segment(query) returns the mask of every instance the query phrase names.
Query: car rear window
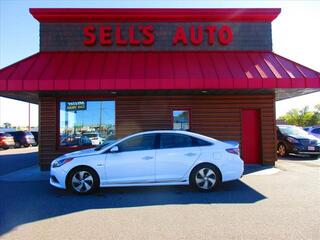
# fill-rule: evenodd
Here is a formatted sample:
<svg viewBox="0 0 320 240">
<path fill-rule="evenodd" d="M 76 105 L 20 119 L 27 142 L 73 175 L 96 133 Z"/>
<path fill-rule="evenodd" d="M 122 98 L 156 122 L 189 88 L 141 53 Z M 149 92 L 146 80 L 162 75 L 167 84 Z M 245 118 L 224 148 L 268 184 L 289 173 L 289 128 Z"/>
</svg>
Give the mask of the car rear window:
<svg viewBox="0 0 320 240">
<path fill-rule="evenodd" d="M 192 138 L 193 142 L 193 146 L 200 146 L 198 147 L 203 146 L 208 146 L 213 144 L 211 143 L 201 139 L 195 138 L 194 137 Z"/>
</svg>

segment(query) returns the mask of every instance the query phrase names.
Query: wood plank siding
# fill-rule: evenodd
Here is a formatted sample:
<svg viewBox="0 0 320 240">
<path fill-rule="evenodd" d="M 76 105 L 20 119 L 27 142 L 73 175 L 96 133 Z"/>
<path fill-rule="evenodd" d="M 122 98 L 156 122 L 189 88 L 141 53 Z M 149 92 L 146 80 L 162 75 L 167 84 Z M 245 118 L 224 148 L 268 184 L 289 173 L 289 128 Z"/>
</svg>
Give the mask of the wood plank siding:
<svg viewBox="0 0 320 240">
<path fill-rule="evenodd" d="M 275 131 L 275 98 L 274 94 L 266 94 L 264 95 L 219 95 L 157 96 L 120 96 L 116 97 L 116 135 L 118 138 L 133 133 L 146 130 L 163 129 L 172 129 L 172 110 L 177 109 L 188 109 L 190 112 L 190 123 L 191 131 L 197 132 L 206 135 L 222 140 L 232 140 L 241 141 L 241 109 L 259 109 L 261 116 L 261 163 L 273 165 L 276 159 L 275 144 L 276 146 Z M 40 167 L 47 168 L 54 157 L 64 153 L 66 150 L 59 150 L 56 145 L 57 138 L 56 99 L 51 97 L 42 97 L 40 105 Z"/>
</svg>

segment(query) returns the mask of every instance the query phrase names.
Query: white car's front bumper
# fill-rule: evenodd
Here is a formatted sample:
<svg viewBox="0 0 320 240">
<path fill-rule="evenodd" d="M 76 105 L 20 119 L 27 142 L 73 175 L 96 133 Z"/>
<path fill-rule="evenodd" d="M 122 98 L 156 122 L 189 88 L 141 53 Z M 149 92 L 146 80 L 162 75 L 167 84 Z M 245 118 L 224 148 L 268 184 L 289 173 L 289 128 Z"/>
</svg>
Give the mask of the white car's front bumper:
<svg viewBox="0 0 320 240">
<path fill-rule="evenodd" d="M 50 172 L 50 184 L 55 187 L 63 189 L 66 189 L 66 175 L 67 175 L 65 171 L 60 167 L 56 167 L 56 168 L 51 167 Z"/>
</svg>

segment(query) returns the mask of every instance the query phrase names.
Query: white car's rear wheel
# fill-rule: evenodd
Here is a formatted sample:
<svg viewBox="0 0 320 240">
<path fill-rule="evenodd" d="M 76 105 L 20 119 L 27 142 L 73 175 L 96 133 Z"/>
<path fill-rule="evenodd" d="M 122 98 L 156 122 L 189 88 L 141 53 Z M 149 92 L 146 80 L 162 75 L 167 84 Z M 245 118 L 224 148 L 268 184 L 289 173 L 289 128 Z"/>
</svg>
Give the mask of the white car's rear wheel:
<svg viewBox="0 0 320 240">
<path fill-rule="evenodd" d="M 67 185 L 68 189 L 76 193 L 81 194 L 89 194 L 94 192 L 98 190 L 99 186 L 99 179 L 98 175 L 93 169 L 86 167 L 78 167 L 70 172 L 69 176 L 68 174 Z"/>
<path fill-rule="evenodd" d="M 221 180 L 221 176 L 219 171 L 215 166 L 208 164 L 198 165 L 195 169 L 194 168 L 190 175 L 190 185 L 197 190 L 202 191 L 211 191 L 213 190 L 220 184 Z"/>
</svg>

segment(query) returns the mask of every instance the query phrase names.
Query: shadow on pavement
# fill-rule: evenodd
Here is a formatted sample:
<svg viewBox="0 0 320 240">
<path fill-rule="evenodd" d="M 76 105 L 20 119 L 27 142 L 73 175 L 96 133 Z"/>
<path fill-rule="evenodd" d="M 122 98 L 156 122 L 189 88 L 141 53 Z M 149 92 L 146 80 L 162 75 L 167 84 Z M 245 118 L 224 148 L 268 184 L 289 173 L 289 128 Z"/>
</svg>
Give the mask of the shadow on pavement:
<svg viewBox="0 0 320 240">
<path fill-rule="evenodd" d="M 246 175 L 251 173 L 258 172 L 263 170 L 270 169 L 274 168 L 274 166 L 269 165 L 263 166 L 265 165 L 255 164 L 247 164 L 246 166 L 245 164 L 244 171 L 243 175 Z"/>
<path fill-rule="evenodd" d="M 28 153 L 7 154 L 4 154 L 0 155 L 0 176 L 5 174 L 25 168 L 38 164 L 38 152 L 30 152 Z"/>
<path fill-rule="evenodd" d="M 294 161 L 314 161 L 319 159 L 317 155 L 317 158 L 315 155 L 314 157 L 299 155 L 290 155 L 286 157 L 278 157 L 278 160 Z"/>
<path fill-rule="evenodd" d="M 120 208 L 168 205 L 207 204 L 250 204 L 267 198 L 240 180 L 226 183 L 219 187 L 215 192 L 205 193 L 197 192 L 190 190 L 188 186 L 156 187 L 142 187 L 106 188 L 93 195 L 83 196 L 75 195 L 63 190 L 56 189 L 50 186 L 47 181 L 29 182 L 0 182 L 3 197 L 0 203 L 0 235 L 4 234 L 16 227 L 23 224 L 77 212 L 92 209 L 103 209 Z"/>
</svg>

